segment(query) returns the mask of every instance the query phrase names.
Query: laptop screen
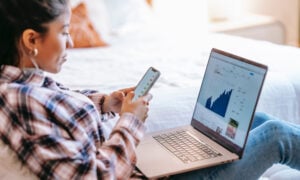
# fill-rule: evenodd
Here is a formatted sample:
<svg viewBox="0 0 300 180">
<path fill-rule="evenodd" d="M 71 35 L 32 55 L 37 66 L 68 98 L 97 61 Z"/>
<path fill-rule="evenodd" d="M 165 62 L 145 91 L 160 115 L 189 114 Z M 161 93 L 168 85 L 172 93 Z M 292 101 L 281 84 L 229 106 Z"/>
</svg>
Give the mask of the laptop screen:
<svg viewBox="0 0 300 180">
<path fill-rule="evenodd" d="M 203 133 L 209 136 L 229 150 L 242 156 L 243 151 L 253 117 L 253 116 L 267 70 L 266 66 L 245 59 L 216 49 L 212 49 L 208 62 L 200 90 L 194 111 L 192 125 Z"/>
</svg>

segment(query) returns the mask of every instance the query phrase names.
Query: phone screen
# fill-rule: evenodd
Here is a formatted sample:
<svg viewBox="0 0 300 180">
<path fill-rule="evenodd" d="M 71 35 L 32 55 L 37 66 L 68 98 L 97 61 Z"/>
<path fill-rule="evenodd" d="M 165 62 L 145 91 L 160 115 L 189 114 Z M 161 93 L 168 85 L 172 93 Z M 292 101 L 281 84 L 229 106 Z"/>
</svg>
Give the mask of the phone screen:
<svg viewBox="0 0 300 180">
<path fill-rule="evenodd" d="M 142 79 L 139 82 L 136 87 L 134 92 L 135 94 L 133 100 L 135 100 L 140 97 L 143 96 L 148 93 L 151 88 L 159 77 L 160 76 L 160 72 L 156 69 L 152 67 L 150 67 L 144 75 Z"/>
</svg>

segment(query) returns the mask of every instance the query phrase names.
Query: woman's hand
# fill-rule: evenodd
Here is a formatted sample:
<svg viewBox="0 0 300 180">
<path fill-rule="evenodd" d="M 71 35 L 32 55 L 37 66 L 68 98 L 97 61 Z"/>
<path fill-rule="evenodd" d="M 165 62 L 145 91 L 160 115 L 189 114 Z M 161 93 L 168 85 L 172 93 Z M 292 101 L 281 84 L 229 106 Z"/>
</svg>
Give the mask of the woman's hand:
<svg viewBox="0 0 300 180">
<path fill-rule="evenodd" d="M 123 89 L 116 91 L 112 92 L 111 94 L 106 96 L 105 99 L 104 103 L 102 108 L 104 112 L 109 112 L 120 113 L 122 104 L 125 97 L 129 92 L 133 91 L 135 87 L 131 87 L 129 88 Z"/>
<path fill-rule="evenodd" d="M 125 97 L 122 105 L 120 114 L 128 112 L 133 114 L 140 120 L 144 122 L 148 116 L 148 108 L 149 102 L 152 98 L 152 94 L 148 94 L 139 98 L 135 101 L 132 101 L 132 100 L 134 96 L 134 92 L 132 90 L 131 93 L 130 91 L 126 97 Z"/>
</svg>

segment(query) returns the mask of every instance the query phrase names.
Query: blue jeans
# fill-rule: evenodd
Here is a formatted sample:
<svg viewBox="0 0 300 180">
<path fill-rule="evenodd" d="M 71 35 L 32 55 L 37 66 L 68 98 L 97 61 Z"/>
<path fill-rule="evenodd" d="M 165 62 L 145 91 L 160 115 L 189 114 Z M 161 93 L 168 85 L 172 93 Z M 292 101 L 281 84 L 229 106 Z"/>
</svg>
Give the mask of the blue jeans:
<svg viewBox="0 0 300 180">
<path fill-rule="evenodd" d="M 276 163 L 284 164 L 292 168 L 300 170 L 300 126 L 276 119 L 263 113 L 256 113 L 250 134 L 247 142 L 245 151 L 243 156 L 240 160 L 230 163 L 213 167 L 173 176 L 171 179 L 212 179 L 228 179 L 232 180 L 237 179 L 257 179 L 271 166 Z"/>
</svg>

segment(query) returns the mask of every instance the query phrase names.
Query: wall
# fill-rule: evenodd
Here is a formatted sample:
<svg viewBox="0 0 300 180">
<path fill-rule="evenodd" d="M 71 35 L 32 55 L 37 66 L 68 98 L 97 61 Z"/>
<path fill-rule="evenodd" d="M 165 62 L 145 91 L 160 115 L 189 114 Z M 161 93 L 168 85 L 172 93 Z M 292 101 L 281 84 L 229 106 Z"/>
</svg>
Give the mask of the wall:
<svg viewBox="0 0 300 180">
<path fill-rule="evenodd" d="M 298 47 L 299 41 L 299 0 L 243 0 L 242 7 L 242 9 L 250 12 L 262 14 L 266 15 L 270 15 L 276 18 L 283 23 L 286 29 L 286 43 L 290 45 L 297 45 Z"/>
</svg>

